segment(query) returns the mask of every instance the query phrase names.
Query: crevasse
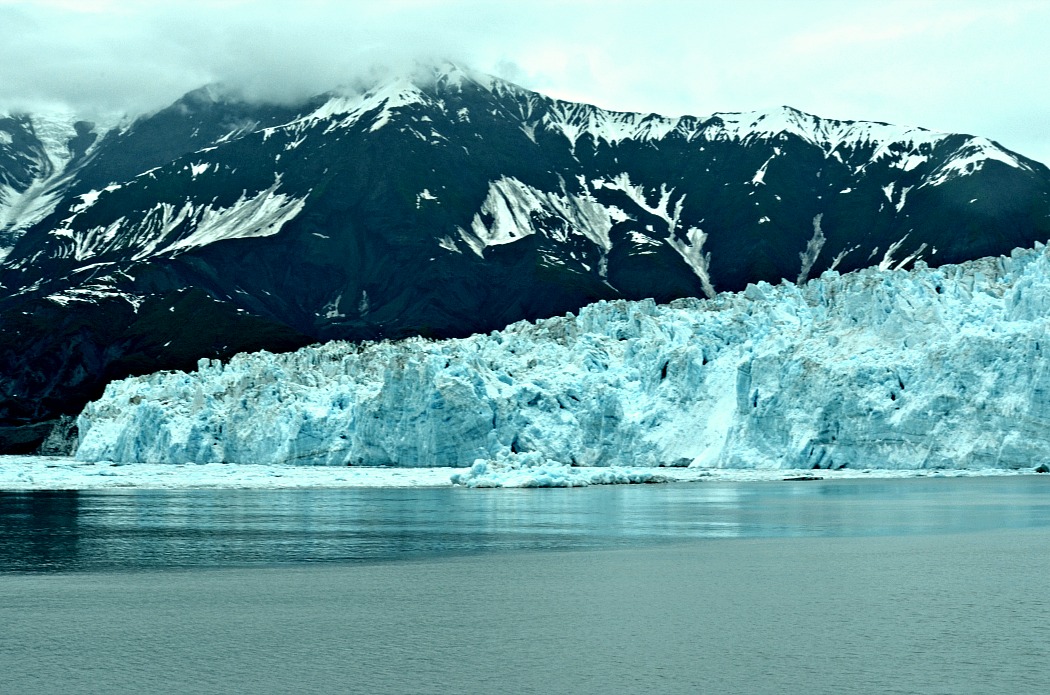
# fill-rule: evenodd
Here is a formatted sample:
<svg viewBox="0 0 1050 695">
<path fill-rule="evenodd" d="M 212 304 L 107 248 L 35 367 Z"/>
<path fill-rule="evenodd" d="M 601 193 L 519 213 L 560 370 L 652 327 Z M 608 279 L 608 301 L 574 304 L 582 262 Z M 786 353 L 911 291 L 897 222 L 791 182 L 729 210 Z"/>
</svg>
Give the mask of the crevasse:
<svg viewBox="0 0 1050 695">
<path fill-rule="evenodd" d="M 511 326 L 491 334 L 441 342 L 419 339 L 358 345 L 338 341 L 277 356 L 266 352 L 238 355 L 225 364 L 203 359 L 195 373 L 167 372 L 115 382 L 80 414 L 80 461 L 286 463 L 333 465 L 470 466 L 480 459 L 504 465 L 517 459 L 584 466 L 690 466 L 740 468 L 1022 468 L 1050 459 L 1050 365 L 1047 326 L 1050 314 L 1050 254 L 1040 245 L 1011 255 L 931 269 L 920 263 L 914 271 L 868 269 L 844 275 L 829 271 L 803 285 L 750 285 L 745 291 L 659 306 L 651 301 L 598 302 L 573 315 Z"/>
</svg>

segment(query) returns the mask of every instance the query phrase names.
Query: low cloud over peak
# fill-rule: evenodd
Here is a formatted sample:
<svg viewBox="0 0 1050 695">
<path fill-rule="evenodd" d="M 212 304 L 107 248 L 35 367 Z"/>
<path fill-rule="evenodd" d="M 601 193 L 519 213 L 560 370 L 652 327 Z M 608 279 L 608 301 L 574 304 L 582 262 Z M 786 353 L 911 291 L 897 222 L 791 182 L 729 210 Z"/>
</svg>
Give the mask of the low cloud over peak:
<svg viewBox="0 0 1050 695">
<path fill-rule="evenodd" d="M 251 100 L 293 101 L 374 77 L 377 70 L 402 71 L 441 56 L 554 96 L 617 109 L 676 114 L 760 109 L 784 102 L 832 118 L 878 120 L 988 136 L 1027 155 L 1050 162 L 1050 93 L 1041 88 L 1043 67 L 1050 62 L 1050 4 L 1018 0 L 989 4 L 975 0 L 925 3 L 863 0 L 845 5 L 827 0 L 774 3 L 746 0 L 736 3 L 620 0 L 564 2 L 497 3 L 477 0 L 388 0 L 384 3 L 328 0 L 289 3 L 264 0 L 188 0 L 176 4 L 104 0 L 0 0 L 0 110 L 31 110 L 63 104 L 84 113 L 117 111 L 134 114 L 161 108 L 201 85 L 222 82 Z"/>
</svg>

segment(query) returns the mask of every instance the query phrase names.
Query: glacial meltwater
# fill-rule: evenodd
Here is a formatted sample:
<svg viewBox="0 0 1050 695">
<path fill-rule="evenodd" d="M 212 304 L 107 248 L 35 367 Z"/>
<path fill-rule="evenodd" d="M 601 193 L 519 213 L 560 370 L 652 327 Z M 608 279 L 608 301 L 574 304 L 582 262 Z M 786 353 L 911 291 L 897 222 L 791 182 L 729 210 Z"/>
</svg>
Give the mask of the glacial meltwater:
<svg viewBox="0 0 1050 695">
<path fill-rule="evenodd" d="M 1050 692 L 1050 476 L 688 484 L 527 490 L 406 489 L 0 492 L 0 689 L 4 692 L 286 692 L 435 693 L 792 692 L 1007 693 Z"/>
</svg>

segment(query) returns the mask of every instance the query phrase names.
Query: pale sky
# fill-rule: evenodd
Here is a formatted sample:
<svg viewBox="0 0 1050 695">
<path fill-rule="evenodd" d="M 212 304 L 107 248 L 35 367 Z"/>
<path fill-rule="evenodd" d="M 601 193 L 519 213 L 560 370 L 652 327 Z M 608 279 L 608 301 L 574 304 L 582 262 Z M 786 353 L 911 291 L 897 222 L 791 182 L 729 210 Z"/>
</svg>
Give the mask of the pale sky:
<svg viewBox="0 0 1050 695">
<path fill-rule="evenodd" d="M 352 83 L 377 65 L 408 66 L 412 61 L 447 58 L 551 95 L 620 110 L 699 115 L 788 105 L 828 118 L 882 121 L 985 136 L 1021 153 L 1050 164 L 1050 3 L 1046 0 L 717 0 L 599 0 L 491 0 L 180 0 L 176 2 L 117 0 L 0 0 L 0 111 L 64 104 L 87 113 L 103 110 L 138 113 L 166 106 L 185 92 L 209 82 L 226 81 L 256 98 L 289 100 Z"/>
</svg>

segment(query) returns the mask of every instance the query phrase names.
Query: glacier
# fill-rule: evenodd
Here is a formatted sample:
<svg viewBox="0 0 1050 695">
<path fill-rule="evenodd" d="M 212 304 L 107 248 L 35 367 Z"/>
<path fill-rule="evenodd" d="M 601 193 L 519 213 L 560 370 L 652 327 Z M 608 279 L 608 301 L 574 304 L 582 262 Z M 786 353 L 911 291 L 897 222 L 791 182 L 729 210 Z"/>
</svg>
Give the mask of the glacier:
<svg viewBox="0 0 1050 695">
<path fill-rule="evenodd" d="M 831 270 L 803 284 L 749 285 L 744 291 L 659 305 L 651 301 L 600 301 L 571 314 L 454 340 L 413 339 L 363 344 L 332 342 L 285 354 L 243 353 L 224 363 L 202 359 L 194 373 L 164 372 L 114 382 L 79 415 L 79 462 L 240 463 L 462 468 L 454 481 L 466 485 L 498 484 L 500 475 L 534 468 L 553 478 L 588 467 L 780 470 L 827 469 L 929 470 L 1030 469 L 1050 460 L 1050 366 L 1046 354 L 1050 299 L 1050 253 L 1042 243 L 1034 248 L 934 269 L 919 261 L 913 270 L 870 268 L 843 275 Z M 644 472 L 635 479 L 607 482 L 647 482 Z"/>
</svg>

